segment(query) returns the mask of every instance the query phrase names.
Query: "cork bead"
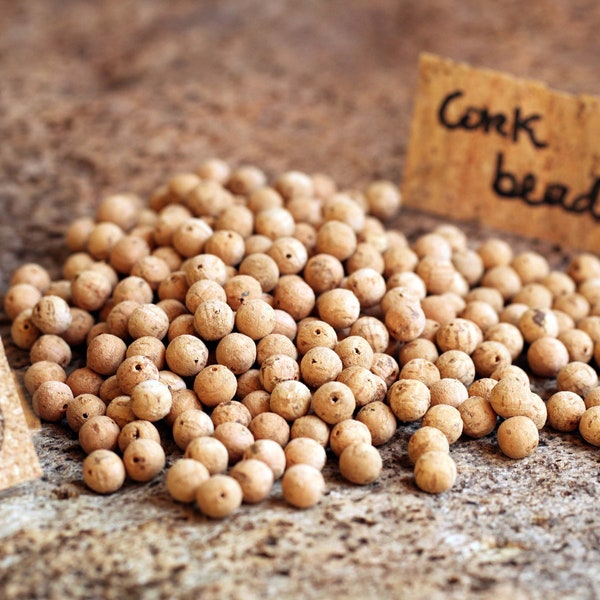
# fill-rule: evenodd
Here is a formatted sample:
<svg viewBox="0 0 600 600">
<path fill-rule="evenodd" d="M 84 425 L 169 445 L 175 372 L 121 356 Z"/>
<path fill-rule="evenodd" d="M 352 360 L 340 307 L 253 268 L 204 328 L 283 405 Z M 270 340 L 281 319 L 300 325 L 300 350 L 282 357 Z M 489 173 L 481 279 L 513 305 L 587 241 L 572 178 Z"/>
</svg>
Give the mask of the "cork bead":
<svg viewBox="0 0 600 600">
<path fill-rule="evenodd" d="M 89 269 L 76 274 L 71 283 L 71 295 L 73 304 L 78 307 L 90 311 L 96 311 L 103 307 L 108 300 L 113 291 L 113 287 L 110 281 L 104 274 Z"/>
<path fill-rule="evenodd" d="M 600 406 L 589 406 L 581 417 L 579 424 L 579 432 L 585 441 L 595 446 L 600 446 Z"/>
<path fill-rule="evenodd" d="M 94 325 L 94 317 L 88 311 L 75 307 L 71 307 L 70 310 L 72 318 L 69 327 L 60 336 L 72 347 L 78 346 L 86 343 L 87 337 L 89 333 Z"/>
<path fill-rule="evenodd" d="M 262 461 L 255 459 L 243 459 L 236 464 L 231 469 L 230 474 L 240 485 L 242 492 L 242 496 L 243 502 L 250 504 L 256 504 L 266 499 L 270 494 L 273 485 L 274 479 L 273 473 L 270 467 Z"/>
<path fill-rule="evenodd" d="M 474 438 L 481 438 L 486 436 L 495 430 L 497 422 L 497 415 L 488 399 L 480 396 L 470 395 L 467 399 L 462 402 L 458 407 L 463 423 L 463 433 L 468 436 Z M 472 394 L 471 390 L 468 391 Z"/>
<path fill-rule="evenodd" d="M 78 433 L 81 428 L 86 421 L 91 418 L 98 415 L 104 415 L 106 412 L 106 406 L 100 398 L 92 394 L 81 394 L 76 396 L 68 403 L 66 411 L 66 417 L 68 424 L 73 431 Z"/>
<path fill-rule="evenodd" d="M 185 304 L 187 309 L 194 314 L 202 302 L 213 300 L 217 300 L 224 303 L 227 302 L 227 295 L 223 287 L 216 282 L 208 279 L 204 279 L 196 282 L 187 288 L 185 296 Z"/>
<path fill-rule="evenodd" d="M 208 349 L 202 340 L 194 335 L 188 334 L 183 334 L 176 337 L 169 342 L 165 352 L 165 360 L 170 370 L 183 377 L 191 377 L 195 376 L 205 367 L 208 360 Z"/>
<path fill-rule="evenodd" d="M 284 498 L 288 503 L 296 508 L 304 509 L 309 508 L 317 504 L 321 499 L 325 491 L 325 481 L 321 472 L 310 465 L 303 464 L 299 464 L 291 467 L 285 471 L 282 480 L 282 491 Z"/>
<path fill-rule="evenodd" d="M 396 433 L 397 425 L 396 417 L 389 406 L 383 402 L 376 401 L 363 406 L 356 415 L 356 419 L 365 424 L 371 433 L 372 443 L 375 446 L 380 446 L 391 440 Z"/>
<path fill-rule="evenodd" d="M 437 331 L 435 338 L 436 343 L 442 352 L 450 350 L 460 350 L 469 355 L 474 351 L 476 347 L 483 339 L 483 334 L 480 328 L 474 323 L 465 319 L 459 317 L 442 324 Z"/>
<path fill-rule="evenodd" d="M 584 401 L 582 397 L 575 393 L 570 391 L 560 391 L 551 395 L 546 402 L 548 424 L 554 429 L 558 431 L 569 432 L 577 430 L 579 426 L 579 422 L 586 409 Z"/>
<path fill-rule="evenodd" d="M 570 362 L 559 370 L 556 380 L 558 391 L 571 391 L 584 398 L 588 391 L 598 385 L 598 375 L 594 368 L 587 364 L 582 362 Z"/>
<path fill-rule="evenodd" d="M 294 439 L 298 437 L 309 437 L 316 440 L 321 445 L 325 448 L 328 446 L 330 437 L 330 426 L 317 415 L 309 414 L 296 419 L 293 423 L 290 430 L 290 438 Z"/>
<path fill-rule="evenodd" d="M 186 388 L 175 390 L 171 389 L 172 401 L 170 413 L 164 417 L 164 422 L 172 428 L 175 421 L 178 416 L 185 411 L 191 409 L 202 409 L 201 404 L 195 392 Z"/>
<path fill-rule="evenodd" d="M 353 366 L 343 369 L 337 377 L 336 380 L 348 386 L 354 395 L 357 407 L 361 407 L 371 402 L 384 400 L 386 395 L 387 389 L 386 383 L 380 376 L 376 375 L 364 367 L 358 366 Z"/>
<path fill-rule="evenodd" d="M 258 460 L 264 463 L 271 471 L 273 481 L 278 479 L 282 476 L 286 466 L 286 458 L 284 450 L 275 440 L 265 439 L 257 440 L 244 451 L 243 457 L 242 461 L 251 460 Z"/>
<path fill-rule="evenodd" d="M 121 428 L 117 438 L 117 443 L 120 451 L 123 452 L 132 441 L 138 439 L 150 439 L 159 443 L 161 442 L 160 433 L 154 424 L 149 421 L 137 419 L 127 423 Z"/>
<path fill-rule="evenodd" d="M 208 300 L 201 303 L 196 310 L 194 314 L 194 325 L 199 336 L 205 341 L 214 341 L 219 340 L 232 331 L 234 326 L 235 318 L 233 311 L 226 302 L 219 300 Z"/>
<path fill-rule="evenodd" d="M 185 450 L 190 442 L 194 439 L 200 437 L 209 436 L 213 434 L 215 428 L 209 415 L 201 410 L 192 408 L 184 411 L 176 418 L 173 424 L 173 438 L 178 447 Z"/>
<path fill-rule="evenodd" d="M 486 330 L 484 337 L 485 341 L 494 341 L 502 343 L 509 351 L 512 361 L 516 360 L 523 350 L 524 344 L 524 340 L 519 328 L 511 323 L 501 322 L 494 326 L 493 326 Z"/>
<path fill-rule="evenodd" d="M 238 309 L 235 316 L 235 325 L 238 331 L 254 340 L 259 340 L 272 332 L 275 326 L 275 318 L 274 309 L 262 299 L 252 299 L 244 302 Z"/>
<path fill-rule="evenodd" d="M 316 415 L 330 425 L 334 425 L 342 420 L 350 418 L 353 414 L 356 404 L 354 397 L 350 388 L 341 382 L 334 381 L 330 381 L 320 386 L 314 393 L 312 400 L 312 408 Z"/>
<path fill-rule="evenodd" d="M 299 381 L 289 380 L 276 384 L 270 395 L 269 404 L 270 411 L 279 415 L 288 421 L 292 421 L 308 413 L 311 405 L 311 391 L 305 384 Z"/>
<path fill-rule="evenodd" d="M 260 368 L 260 382 L 262 386 L 267 392 L 271 393 L 277 384 L 283 381 L 300 379 L 300 368 L 297 361 L 287 355 L 281 354 L 269 356 L 261 365 Z"/>
<path fill-rule="evenodd" d="M 456 379 L 466 386 L 470 385 L 474 381 L 476 374 L 476 367 L 473 357 L 460 350 L 449 350 L 440 354 L 435 363 L 435 365 L 439 373 L 439 378 L 451 378 Z"/>
<path fill-rule="evenodd" d="M 380 453 L 375 447 L 370 444 L 362 442 L 357 442 L 350 445 L 343 450 L 339 458 L 339 466 L 341 474 L 344 478 L 352 483 L 360 485 L 366 485 L 375 481 L 379 476 L 382 470 L 383 462 Z"/>
<path fill-rule="evenodd" d="M 397 379 L 400 371 L 397 361 L 391 356 L 385 353 L 374 353 L 373 362 L 370 371 L 383 379 L 388 387 Z"/>
<path fill-rule="evenodd" d="M 588 333 L 580 328 L 580 324 L 578 324 L 578 328 L 565 331 L 559 334 L 558 339 L 566 348 L 568 355 L 568 363 L 573 361 L 589 363 L 594 355 L 594 341 Z"/>
<path fill-rule="evenodd" d="M 206 467 L 199 462 L 188 458 L 180 458 L 168 469 L 165 479 L 166 488 L 171 497 L 176 501 L 189 504 L 194 502 L 196 498 L 198 488 L 201 484 L 209 479 L 210 475 Z"/>
<path fill-rule="evenodd" d="M 525 416 L 515 416 L 509 418 L 502 422 L 498 429 L 497 437 L 500 450 L 508 457 L 514 459 L 521 459 L 533 454 L 539 443 L 539 435 L 537 427 L 531 419 Z"/>
<path fill-rule="evenodd" d="M 298 352 L 296 346 L 293 341 L 283 334 L 275 333 L 271 333 L 260 340 L 256 346 L 256 362 L 260 365 L 267 357 L 277 354 L 284 354 L 289 356 L 295 360 L 298 358 Z"/>
<path fill-rule="evenodd" d="M 414 468 L 415 482 L 420 489 L 428 493 L 435 494 L 442 493 L 448 490 L 454 485 L 457 475 L 457 471 L 455 462 L 447 452 L 439 451 L 429 451 L 421 455 L 417 460 Z"/>
<path fill-rule="evenodd" d="M 343 362 L 339 355 L 333 350 L 329 348 L 317 346 L 309 349 L 300 361 L 300 373 L 303 381 L 310 387 L 316 388 L 329 381 L 334 381 L 341 372 L 343 368 Z"/>
<path fill-rule="evenodd" d="M 261 210 L 255 214 L 255 233 L 261 235 L 265 236 L 272 240 L 275 240 L 280 237 L 288 237 L 293 235 L 295 227 L 295 223 L 292 215 L 286 208 L 274 206 L 275 207 L 268 208 Z"/>
<path fill-rule="evenodd" d="M 72 351 L 67 342 L 60 337 L 54 334 L 44 334 L 37 338 L 30 348 L 29 357 L 31 364 L 42 361 L 47 362 L 52 362 L 64 368 L 71 362 L 72 356 Z"/>
<path fill-rule="evenodd" d="M 159 371 L 155 364 L 147 357 L 140 355 L 134 355 L 126 358 L 117 369 L 116 374 L 118 385 L 125 395 L 131 395 L 132 391 L 140 382 L 148 380 L 159 380 Z"/>
<path fill-rule="evenodd" d="M 453 406 L 445 404 L 440 404 L 431 407 L 424 416 L 422 420 L 422 426 L 431 426 L 440 429 L 446 436 L 450 445 L 456 442 L 462 434 L 463 428 L 463 423 L 458 409 Z"/>
<path fill-rule="evenodd" d="M 229 458 L 228 451 L 225 445 L 219 440 L 213 437 L 207 436 L 193 438 L 187 446 L 185 450 L 185 458 L 192 459 L 204 465 L 208 471 L 210 475 L 213 475 L 225 472 L 228 466 Z"/>
<path fill-rule="evenodd" d="M 375 317 L 366 315 L 358 318 L 351 327 L 349 334 L 352 336 L 360 336 L 367 340 L 374 352 L 384 352 L 387 348 L 389 344 L 389 332 L 384 323 Z"/>
<path fill-rule="evenodd" d="M 354 336 L 350 335 L 337 343 L 334 349 L 342 361 L 343 368 L 354 366 L 362 366 L 366 368 L 370 368 L 373 360 L 373 351 L 367 340 L 359 336 Z"/>
<path fill-rule="evenodd" d="M 534 374 L 543 377 L 551 378 L 556 377 L 559 371 L 569 363 L 569 353 L 565 345 L 559 339 L 552 337 L 542 337 L 537 339 L 529 346 L 526 354 L 529 367 Z"/>
<path fill-rule="evenodd" d="M 437 428 L 430 426 L 423 426 L 413 433 L 409 439 L 407 449 L 409 461 L 414 465 L 423 453 L 431 451 L 449 452 L 449 445 L 448 440 L 445 434 Z"/>
<path fill-rule="evenodd" d="M 233 400 L 216 405 L 211 414 L 211 419 L 215 427 L 226 422 L 237 422 L 247 426 L 249 425 L 252 419 L 252 415 L 245 405 L 238 401 Z"/>
<path fill-rule="evenodd" d="M 143 336 L 131 342 L 127 347 L 125 355 L 126 358 L 138 355 L 144 356 L 149 359 L 161 371 L 165 365 L 165 358 L 166 350 L 162 341 L 152 336 Z"/>
<path fill-rule="evenodd" d="M 140 438 L 130 442 L 123 453 L 123 461 L 127 475 L 133 480 L 137 482 L 147 482 L 153 479 L 159 475 L 165 467 L 166 461 L 165 453 L 160 443 L 150 439 Z"/>
<path fill-rule="evenodd" d="M 431 399 L 430 389 L 423 382 L 415 379 L 401 379 L 393 384 L 389 389 L 387 395 L 387 400 L 390 407 L 396 417 L 403 422 L 410 422 L 415 421 L 423 417 L 429 408 Z"/>
<path fill-rule="evenodd" d="M 86 361 L 89 368 L 102 375 L 109 376 L 115 374 L 119 366 L 125 358 L 127 347 L 124 341 L 120 338 L 111 334 L 101 334 L 94 338 L 88 346 L 87 351 Z"/>
<path fill-rule="evenodd" d="M 215 428 L 213 436 L 223 444 L 227 450 L 229 464 L 233 465 L 241 460 L 245 451 L 255 440 L 253 435 L 249 428 L 239 423 L 233 422 L 227 422 L 221 424 Z"/>
<path fill-rule="evenodd" d="M 306 282 L 312 289 L 315 293 L 320 294 L 326 291 L 336 288 L 340 286 L 344 277 L 344 267 L 341 261 L 337 258 L 329 254 L 319 253 L 310 257 L 306 264 L 303 275 Z"/>
<path fill-rule="evenodd" d="M 126 477 L 126 471 L 122 459 L 113 451 L 104 449 L 100 449 L 92 452 L 84 459 L 82 471 L 84 482 L 91 490 L 101 494 L 107 494 L 114 493 L 122 487 Z"/>
<path fill-rule="evenodd" d="M 306 317 L 311 314 L 315 305 L 315 293 L 305 280 L 297 275 L 286 275 L 281 277 L 273 291 L 274 308 L 286 311 L 297 321 Z"/>
<path fill-rule="evenodd" d="M 32 399 L 32 407 L 35 414 L 45 421 L 58 422 L 62 420 L 66 415 L 66 410 L 69 403 L 74 397 L 71 388 L 64 382 L 52 380 L 42 381 L 33 394 Z"/>
<path fill-rule="evenodd" d="M 40 330 L 34 325 L 31 319 L 32 309 L 25 309 L 18 314 L 11 324 L 10 334 L 12 340 L 16 346 L 29 351 L 41 334 Z"/>
<path fill-rule="evenodd" d="M 131 314 L 128 321 L 128 331 L 130 336 L 135 339 L 145 336 L 151 336 L 162 340 L 167 334 L 170 324 L 167 314 L 159 307 L 154 304 L 141 304 L 134 309 Z"/>
<path fill-rule="evenodd" d="M 338 288 L 324 292 L 320 295 L 316 304 L 319 317 L 335 329 L 343 329 L 351 326 L 358 318 L 360 314 L 360 303 L 357 297 L 349 290 Z"/>
<path fill-rule="evenodd" d="M 46 295 L 41 297 L 32 309 L 31 316 L 32 323 L 36 327 L 44 334 L 60 334 L 67 330 L 71 323 L 72 317 L 68 303 L 63 298 L 53 295 Z"/>
<path fill-rule="evenodd" d="M 523 382 L 511 378 L 507 378 L 499 381 L 491 391 L 490 396 L 490 402 L 495 412 L 500 416 L 506 418 L 523 414 L 528 409 L 530 402 L 530 391 L 529 386 L 524 385 Z"/>
<path fill-rule="evenodd" d="M 203 406 L 213 407 L 223 402 L 229 401 L 233 399 L 236 393 L 237 385 L 237 381 L 234 373 L 224 365 L 214 364 L 206 367 L 197 374 L 194 380 L 193 388 Z"/>
<path fill-rule="evenodd" d="M 122 430 L 126 424 L 137 419 L 131 409 L 131 398 L 127 395 L 120 395 L 111 400 L 106 407 L 106 415 L 113 419 Z"/>
<path fill-rule="evenodd" d="M 104 378 L 88 367 L 82 367 L 72 371 L 67 378 L 66 382 L 73 392 L 75 396 L 86 393 L 99 396 L 102 384 L 104 383 Z"/>
<path fill-rule="evenodd" d="M 117 444 L 120 431 L 118 424 L 111 418 L 105 415 L 97 415 L 87 420 L 81 427 L 78 433 L 78 439 L 81 447 L 87 455 L 94 451 L 99 449 L 114 450 L 117 448 Z"/>
<path fill-rule="evenodd" d="M 234 512 L 241 506 L 243 499 L 243 492 L 241 487 L 237 480 L 228 475 L 220 474 L 211 477 L 199 486 L 196 493 L 196 500 L 199 510 L 205 515 L 213 519 L 221 519 L 230 515 Z"/>
<path fill-rule="evenodd" d="M 252 418 L 248 428 L 255 440 L 262 439 L 271 439 L 279 443 L 282 447 L 286 446 L 290 438 L 290 426 L 283 417 L 271 411 L 267 411 L 259 414 Z"/>
<path fill-rule="evenodd" d="M 363 443 L 371 445 L 372 439 L 369 428 L 363 423 L 354 419 L 347 419 L 338 423 L 332 428 L 329 443 L 332 451 L 338 458 L 348 446 L 355 443 Z"/>
<path fill-rule="evenodd" d="M 479 343 L 473 351 L 471 357 L 477 373 L 480 377 L 487 377 L 498 368 L 505 365 L 507 366 L 512 363 L 512 358 L 510 352 L 502 343 L 496 341 L 488 340 Z M 467 383 L 470 384 L 472 380 Z"/>
</svg>

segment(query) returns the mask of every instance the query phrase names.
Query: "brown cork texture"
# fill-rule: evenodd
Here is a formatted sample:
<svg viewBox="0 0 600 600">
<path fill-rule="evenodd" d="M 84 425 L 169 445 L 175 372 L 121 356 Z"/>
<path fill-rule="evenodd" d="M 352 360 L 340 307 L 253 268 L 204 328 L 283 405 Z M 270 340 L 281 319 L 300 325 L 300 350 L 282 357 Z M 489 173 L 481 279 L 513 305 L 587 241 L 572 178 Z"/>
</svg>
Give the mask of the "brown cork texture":
<svg viewBox="0 0 600 600">
<path fill-rule="evenodd" d="M 33 445 L 30 431 L 14 376 L 10 369 L 1 338 L 0 339 L 0 490 L 40 477 L 42 473 L 36 451 Z"/>
<path fill-rule="evenodd" d="M 573 95 L 549 89 L 544 83 L 516 77 L 489 69 L 475 68 L 430 54 L 423 54 L 420 59 L 418 84 L 415 100 L 410 141 L 402 187 L 406 204 L 440 215 L 461 220 L 475 219 L 481 223 L 503 229 L 596 252 L 600 251 L 600 151 L 597 140 L 600 136 L 600 98 L 589 95 Z"/>
</svg>

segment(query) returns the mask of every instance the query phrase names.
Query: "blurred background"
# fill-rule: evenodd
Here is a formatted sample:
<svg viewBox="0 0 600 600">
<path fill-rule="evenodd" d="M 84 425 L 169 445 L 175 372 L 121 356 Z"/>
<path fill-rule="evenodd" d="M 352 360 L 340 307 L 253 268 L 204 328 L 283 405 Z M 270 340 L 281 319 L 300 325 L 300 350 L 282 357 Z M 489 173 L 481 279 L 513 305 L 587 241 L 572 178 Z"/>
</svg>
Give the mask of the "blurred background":
<svg viewBox="0 0 600 600">
<path fill-rule="evenodd" d="M 25 257 L 52 264 L 60 250 L 59 237 L 72 217 L 89 213 L 104 193 L 127 190 L 147 194 L 172 173 L 192 169 L 207 157 L 218 156 L 234 164 L 254 163 L 271 175 L 291 168 L 329 173 L 342 186 L 358 185 L 378 176 L 400 182 L 407 143 L 419 52 L 429 51 L 474 64 L 546 81 L 550 86 L 570 92 L 600 93 L 597 71 L 600 43 L 596 25 L 600 22 L 600 4 L 593 0 L 492 1 L 400 0 L 241 0 L 229 2 L 214 0 L 132 1 L 27 0 L 0 3 L 0 259 L 0 293 L 6 288 L 6 273 Z"/>
</svg>

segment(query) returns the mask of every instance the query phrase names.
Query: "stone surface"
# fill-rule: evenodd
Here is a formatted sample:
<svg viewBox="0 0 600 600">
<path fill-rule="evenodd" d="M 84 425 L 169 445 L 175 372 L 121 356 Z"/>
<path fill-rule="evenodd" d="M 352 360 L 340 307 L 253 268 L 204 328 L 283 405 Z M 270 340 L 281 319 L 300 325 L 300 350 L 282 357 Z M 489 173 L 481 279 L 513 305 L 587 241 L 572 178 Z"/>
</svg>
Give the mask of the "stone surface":
<svg viewBox="0 0 600 600">
<path fill-rule="evenodd" d="M 133 191 L 146 196 L 172 173 L 191 169 L 207 157 L 219 156 L 234 164 L 256 163 L 271 176 L 289 168 L 331 174 L 341 186 L 360 186 L 377 177 L 400 180 L 406 147 L 418 52 L 426 50 L 543 81 L 564 91 L 600 93 L 598 76 L 600 5 L 594 1 L 478 2 L 363 0 L 296 3 L 252 0 L 234 3 L 204 1 L 83 3 L 73 0 L 30 1 L 0 5 L 0 294 L 5 291 L 11 271 L 25 261 L 40 261 L 56 276 L 67 253 L 61 236 L 72 217 L 89 213 L 106 192 Z M 45 425 L 35 436 L 44 478 L 0 493 L 0 587 L 2 598 L 191 598 L 203 594 L 229 598 L 316 597 L 497 598 L 596 598 L 600 593 L 598 453 L 576 436 L 543 431 L 538 452 L 520 462 L 501 457 L 494 440 L 460 441 L 451 449 L 460 475 L 451 492 L 432 497 L 416 490 L 405 452 L 411 428 L 401 427 L 395 440 L 382 449 L 385 468 L 378 482 L 363 488 L 342 483 L 332 458 L 327 468 L 328 493 L 320 505 L 303 512 L 285 506 L 278 486 L 269 502 L 245 507 L 231 519 L 215 523 L 169 500 L 162 477 L 147 485 L 128 483 L 121 492 L 105 498 L 91 493 L 80 483 L 82 454 L 74 435 L 60 426 Z M 429 229 L 436 221 L 424 215 L 405 211 L 396 225 L 410 235 Z M 513 238 L 515 248 L 534 248 L 548 254 L 555 265 L 564 265 L 568 250 Z M 6 342 L 10 364 L 20 377 L 28 357 Z M 471 223 L 466 226 L 470 236 L 481 238 L 491 233 Z M 6 340 L 9 321 L 2 315 L 0 333 Z M 181 454 L 170 446 L 169 462 Z"/>
</svg>

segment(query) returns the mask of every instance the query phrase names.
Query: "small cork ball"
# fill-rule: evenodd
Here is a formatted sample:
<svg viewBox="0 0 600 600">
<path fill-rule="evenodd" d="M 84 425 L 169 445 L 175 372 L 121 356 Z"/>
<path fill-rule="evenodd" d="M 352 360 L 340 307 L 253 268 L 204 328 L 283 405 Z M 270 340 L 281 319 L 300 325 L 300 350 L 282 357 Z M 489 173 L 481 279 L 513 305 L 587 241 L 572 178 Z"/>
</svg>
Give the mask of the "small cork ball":
<svg viewBox="0 0 600 600">
<path fill-rule="evenodd" d="M 346 480 L 359 485 L 366 485 L 371 483 L 379 477 L 383 466 L 383 462 L 379 452 L 373 445 L 363 442 L 358 442 L 348 445 L 342 452 L 339 458 L 339 466 L 341 474 Z"/>
<path fill-rule="evenodd" d="M 243 499 L 243 492 L 242 488 L 236 479 L 228 475 L 222 474 L 217 474 L 202 483 L 197 489 L 196 496 L 196 500 L 198 507 L 203 514 L 213 519 L 221 519 L 230 515 L 234 512 L 241 506 Z"/>
<path fill-rule="evenodd" d="M 580 420 L 586 409 L 585 403 L 582 397 L 575 393 L 570 391 L 560 391 L 551 395 L 546 402 L 547 412 L 547 419 L 550 426 L 557 431 L 569 432 L 577 430 Z"/>
<path fill-rule="evenodd" d="M 291 440 L 285 447 L 284 452 L 286 459 L 286 469 L 296 464 L 308 464 L 316 468 L 321 471 L 324 467 L 326 462 L 326 450 L 315 440 L 308 437 L 298 437 Z"/>
<path fill-rule="evenodd" d="M 99 449 L 92 452 L 84 459 L 82 472 L 85 484 L 92 490 L 101 494 L 109 494 L 115 492 L 121 488 L 126 478 L 126 472 L 123 461 L 114 451 L 103 449 Z"/>
<path fill-rule="evenodd" d="M 448 452 L 431 450 L 422 454 L 416 461 L 414 468 L 415 484 L 422 490 L 428 493 L 435 494 L 442 493 L 448 490 L 454 485 L 457 475 L 457 469 L 454 461 Z"/>
<path fill-rule="evenodd" d="M 600 446 L 600 406 L 592 406 L 586 409 L 579 422 L 579 431 L 582 437 L 589 443 L 595 446 Z"/>
<path fill-rule="evenodd" d="M 243 502 L 253 504 L 263 501 L 269 496 L 273 485 L 274 479 L 273 471 L 266 463 L 260 460 L 251 458 L 241 460 L 233 466 L 230 472 L 230 476 L 237 480 L 242 490 Z"/>
<path fill-rule="evenodd" d="M 423 426 L 412 434 L 408 443 L 408 456 L 411 463 L 415 464 L 422 454 L 430 451 L 449 452 L 449 444 L 446 435 L 440 430 L 431 426 Z"/>
<path fill-rule="evenodd" d="M 151 439 L 145 439 L 141 438 L 132 441 L 127 447 L 123 453 L 123 461 L 128 476 L 133 480 L 139 482 L 145 482 L 149 481 L 158 475 L 164 468 L 166 461 L 165 453 L 160 443 Z"/>
<path fill-rule="evenodd" d="M 179 458 L 168 470 L 165 479 L 166 488 L 168 492 L 174 500 L 184 503 L 191 503 L 195 501 L 198 487 L 210 477 L 208 470 L 203 464 L 195 460 L 188 458 Z"/>
<path fill-rule="evenodd" d="M 314 467 L 306 464 L 297 464 L 287 469 L 283 476 L 281 485 L 284 498 L 289 504 L 297 508 L 305 509 L 313 506 L 319 502 L 325 492 L 325 481 L 321 472 Z"/>
<path fill-rule="evenodd" d="M 526 416 L 519 415 L 511 417 L 502 422 L 498 429 L 497 436 L 498 444 L 502 452 L 510 458 L 517 459 L 525 458 L 533 453 L 537 447 L 539 442 L 539 435 L 538 430 L 534 422 Z"/>
</svg>

